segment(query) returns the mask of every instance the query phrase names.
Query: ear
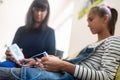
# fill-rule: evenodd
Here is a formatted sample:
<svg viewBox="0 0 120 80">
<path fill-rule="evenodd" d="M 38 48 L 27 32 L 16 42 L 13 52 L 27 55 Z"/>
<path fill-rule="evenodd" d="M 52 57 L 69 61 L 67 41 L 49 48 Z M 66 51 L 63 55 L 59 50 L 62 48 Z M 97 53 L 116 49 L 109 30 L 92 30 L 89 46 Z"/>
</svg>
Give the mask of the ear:
<svg viewBox="0 0 120 80">
<path fill-rule="evenodd" d="M 109 17 L 106 13 L 104 16 L 104 23 L 107 24 L 109 20 Z"/>
</svg>

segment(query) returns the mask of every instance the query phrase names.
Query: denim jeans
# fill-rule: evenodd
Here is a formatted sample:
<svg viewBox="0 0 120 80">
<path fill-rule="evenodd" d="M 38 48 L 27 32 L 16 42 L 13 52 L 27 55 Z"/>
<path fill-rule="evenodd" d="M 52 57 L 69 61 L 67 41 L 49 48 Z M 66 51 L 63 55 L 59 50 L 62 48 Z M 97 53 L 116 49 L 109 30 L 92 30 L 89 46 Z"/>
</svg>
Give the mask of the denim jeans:
<svg viewBox="0 0 120 80">
<path fill-rule="evenodd" d="M 0 67 L 0 80 L 19 80 L 15 78 L 11 73 L 11 68 Z M 21 69 L 19 68 L 15 68 L 14 70 L 15 74 L 19 75 L 20 78 L 20 75 Z"/>
<path fill-rule="evenodd" d="M 32 68 L 28 67 L 24 68 L 26 69 L 24 72 L 23 78 L 21 79 L 17 79 L 20 78 L 21 76 L 21 68 L 12 68 L 13 69 L 11 73 L 11 68 L 6 68 L 1 67 L 0 70 L 0 75 L 1 73 L 0 78 L 0 80 L 2 79 L 3 80 L 75 80 L 75 78 L 71 75 L 65 72 L 58 72 L 60 73 L 56 72 L 51 72 L 43 70 L 39 68 Z M 13 75 L 12 73 L 14 73 L 14 76 Z M 16 75 L 18 78 L 15 77 Z"/>
</svg>

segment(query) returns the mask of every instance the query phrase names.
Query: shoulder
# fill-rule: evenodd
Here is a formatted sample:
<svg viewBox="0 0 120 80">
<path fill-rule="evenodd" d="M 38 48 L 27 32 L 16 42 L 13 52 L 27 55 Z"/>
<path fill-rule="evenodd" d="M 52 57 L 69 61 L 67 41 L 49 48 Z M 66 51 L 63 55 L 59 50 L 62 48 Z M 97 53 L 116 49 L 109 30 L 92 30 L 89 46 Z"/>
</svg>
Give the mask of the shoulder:
<svg viewBox="0 0 120 80">
<path fill-rule="evenodd" d="M 119 50 L 120 48 L 120 36 L 113 36 L 109 37 L 105 39 L 102 41 L 101 42 L 98 46 L 100 45 L 101 46 L 97 49 L 107 50 L 105 49 L 113 49 L 115 46 L 116 50 L 118 47 Z M 117 47 L 117 48 L 116 48 L 116 47 Z"/>
<path fill-rule="evenodd" d="M 17 29 L 16 34 L 17 35 L 22 35 L 25 31 L 25 26 L 21 26 Z"/>
<path fill-rule="evenodd" d="M 108 38 L 107 38 L 104 43 L 104 48 L 107 49 L 112 50 L 112 51 L 116 50 L 120 52 L 120 36 L 112 36 Z"/>
<path fill-rule="evenodd" d="M 47 27 L 45 31 L 43 31 L 47 34 L 54 34 L 54 29 L 50 27 Z"/>
<path fill-rule="evenodd" d="M 25 26 L 20 26 L 17 31 L 24 31 L 25 30 Z"/>
<path fill-rule="evenodd" d="M 112 36 L 108 38 L 104 41 L 107 42 L 112 43 L 116 43 L 117 45 L 117 42 L 120 46 L 120 36 Z"/>
<path fill-rule="evenodd" d="M 115 35 L 117 36 L 112 36 L 107 39 L 111 40 L 119 40 L 120 42 L 120 36 L 119 36 Z"/>
<path fill-rule="evenodd" d="M 54 32 L 54 29 L 50 27 L 46 27 L 48 28 L 45 30 L 49 31 Z"/>
</svg>

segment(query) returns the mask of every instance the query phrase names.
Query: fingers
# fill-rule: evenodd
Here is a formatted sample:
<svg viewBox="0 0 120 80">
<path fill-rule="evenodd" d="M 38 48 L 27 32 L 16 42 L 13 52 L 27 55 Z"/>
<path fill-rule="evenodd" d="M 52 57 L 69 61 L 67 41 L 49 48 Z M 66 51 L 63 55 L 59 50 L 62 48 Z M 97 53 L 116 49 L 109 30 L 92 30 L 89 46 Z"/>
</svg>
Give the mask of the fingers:
<svg viewBox="0 0 120 80">
<path fill-rule="evenodd" d="M 25 67 L 30 66 L 34 66 L 36 62 L 34 59 L 28 59 L 26 60 L 27 62 L 22 66 L 27 66 Z"/>
<path fill-rule="evenodd" d="M 27 67 L 31 66 L 31 64 L 30 64 L 26 64 L 22 66 Z"/>
<path fill-rule="evenodd" d="M 37 67 L 44 68 L 43 63 L 42 65 L 41 59 L 37 59 L 36 63 L 35 63 Z"/>
<path fill-rule="evenodd" d="M 22 65 L 20 61 L 16 61 L 16 64 L 20 66 L 21 68 Z"/>
<path fill-rule="evenodd" d="M 52 55 L 51 55 L 49 55 L 41 58 L 41 62 L 44 62 L 49 60 L 51 56 L 52 58 Z"/>
<path fill-rule="evenodd" d="M 7 61 L 8 60 L 12 60 L 12 62 L 14 58 L 13 57 L 9 49 L 7 49 L 5 53 Z"/>
<path fill-rule="evenodd" d="M 13 56 L 6 56 L 6 59 L 9 60 L 14 61 L 14 60 Z"/>
<path fill-rule="evenodd" d="M 39 67 L 46 70 L 49 69 L 50 63 L 52 57 L 50 56 L 46 57 L 42 57 L 41 59 L 35 58 L 37 59 L 24 59 L 20 61 L 23 62 L 27 62 L 27 63 L 23 65 L 27 67 L 30 66 L 34 66 Z"/>
<path fill-rule="evenodd" d="M 21 51 L 23 51 L 23 48 L 20 48 Z"/>
<path fill-rule="evenodd" d="M 7 57 L 8 56 L 12 56 L 12 55 L 9 49 L 7 49 L 5 53 Z"/>
<path fill-rule="evenodd" d="M 22 59 L 21 62 L 29 62 L 35 60 L 31 58 L 28 59 Z"/>
<path fill-rule="evenodd" d="M 36 62 L 36 66 L 41 68 L 44 69 L 44 65 L 40 62 Z"/>
<path fill-rule="evenodd" d="M 37 59 L 36 57 L 36 60 L 32 59 L 25 59 L 22 61 L 29 61 L 27 63 L 22 66 L 28 67 L 29 66 L 34 66 L 39 67 L 43 69 L 44 69 L 44 65 L 41 63 L 41 59 Z"/>
</svg>

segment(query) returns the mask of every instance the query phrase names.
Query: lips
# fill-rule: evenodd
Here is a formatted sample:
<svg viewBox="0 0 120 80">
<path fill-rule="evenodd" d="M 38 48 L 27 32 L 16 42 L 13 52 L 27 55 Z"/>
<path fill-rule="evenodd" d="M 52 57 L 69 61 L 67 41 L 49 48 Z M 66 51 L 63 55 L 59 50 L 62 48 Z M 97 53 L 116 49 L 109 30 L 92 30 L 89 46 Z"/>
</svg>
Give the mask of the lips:
<svg viewBox="0 0 120 80">
<path fill-rule="evenodd" d="M 42 19 L 42 17 L 40 16 L 36 16 L 36 20 L 35 18 L 36 21 L 41 21 Z"/>
<path fill-rule="evenodd" d="M 93 28 L 90 28 L 91 32 L 94 33 L 97 31 Z"/>
</svg>

